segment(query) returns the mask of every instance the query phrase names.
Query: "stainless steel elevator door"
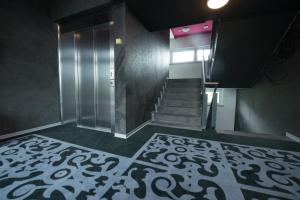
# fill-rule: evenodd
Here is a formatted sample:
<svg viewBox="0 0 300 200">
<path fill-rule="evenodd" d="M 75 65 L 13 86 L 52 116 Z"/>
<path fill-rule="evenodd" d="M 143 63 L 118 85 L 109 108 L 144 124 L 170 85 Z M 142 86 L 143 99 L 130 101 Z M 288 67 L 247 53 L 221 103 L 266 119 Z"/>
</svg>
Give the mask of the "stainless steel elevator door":
<svg viewBox="0 0 300 200">
<path fill-rule="evenodd" d="M 95 75 L 94 56 L 93 33 L 93 29 L 89 29 L 91 30 L 87 30 L 81 31 L 76 33 L 77 47 L 77 54 L 78 84 L 78 115 L 79 113 L 78 120 L 78 125 L 83 126 L 94 128 L 96 124 L 96 116 L 95 107 L 96 103 L 95 92 Z"/>
<path fill-rule="evenodd" d="M 103 128 L 111 129 L 111 106 L 112 100 L 110 92 L 111 92 L 110 83 L 110 72 L 111 58 L 112 60 L 111 53 L 111 49 L 112 51 L 110 40 L 110 28 L 108 25 L 107 27 L 97 28 L 94 29 L 94 47 L 95 53 L 96 75 L 97 82 L 96 85 L 96 110 L 97 114 L 96 121 L 96 126 Z"/>
<path fill-rule="evenodd" d="M 65 33 L 60 36 L 59 41 L 59 61 L 60 75 L 61 109 L 61 120 L 65 123 L 76 120 L 76 99 L 75 90 L 76 92 L 75 85 L 75 51 L 74 32 Z"/>
</svg>

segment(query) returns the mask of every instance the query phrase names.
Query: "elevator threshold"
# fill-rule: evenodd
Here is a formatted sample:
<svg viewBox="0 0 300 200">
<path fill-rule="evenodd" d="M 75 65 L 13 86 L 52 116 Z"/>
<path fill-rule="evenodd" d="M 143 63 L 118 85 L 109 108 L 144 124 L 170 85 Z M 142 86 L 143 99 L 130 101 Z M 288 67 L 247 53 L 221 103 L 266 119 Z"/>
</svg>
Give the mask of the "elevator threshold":
<svg viewBox="0 0 300 200">
<path fill-rule="evenodd" d="M 82 128 L 91 130 L 104 132 L 109 133 L 111 133 L 111 129 L 102 127 L 95 127 L 97 128 L 90 127 L 79 125 L 77 125 L 78 128 Z"/>
</svg>

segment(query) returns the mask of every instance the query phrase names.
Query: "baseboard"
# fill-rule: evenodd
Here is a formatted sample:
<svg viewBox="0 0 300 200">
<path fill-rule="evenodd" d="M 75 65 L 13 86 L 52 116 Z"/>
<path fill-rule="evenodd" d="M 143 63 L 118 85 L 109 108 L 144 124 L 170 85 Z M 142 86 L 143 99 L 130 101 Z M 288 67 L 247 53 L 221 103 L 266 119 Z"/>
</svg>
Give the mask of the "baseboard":
<svg viewBox="0 0 300 200">
<path fill-rule="evenodd" d="M 290 133 L 286 132 L 286 137 L 299 143 L 300 143 L 300 138 Z"/>
<path fill-rule="evenodd" d="M 61 123 L 63 124 L 72 123 L 76 122 L 76 119 L 68 119 L 70 120 L 66 120 Z"/>
<path fill-rule="evenodd" d="M 120 138 L 123 139 L 127 139 L 126 135 L 124 134 L 118 133 L 114 133 L 114 137 Z"/>
<path fill-rule="evenodd" d="M 0 135 L 0 141 L 3 140 L 18 136 L 19 136 L 30 133 L 46 129 L 62 125 L 62 123 L 60 122 L 55 123 L 51 124 L 38 127 L 24 130 L 20 131 L 7 134 L 3 135 Z"/>
<path fill-rule="evenodd" d="M 126 138 L 129 138 L 130 137 L 137 132 L 152 122 L 152 120 L 149 120 L 145 122 L 136 128 L 132 130 L 132 131 L 128 133 Z"/>
<path fill-rule="evenodd" d="M 128 133 L 127 135 L 119 133 L 115 133 L 114 136 L 118 138 L 125 139 L 127 139 L 140 130 L 146 126 L 151 123 L 151 120 L 149 120 L 145 122 L 139 126 Z"/>
<path fill-rule="evenodd" d="M 175 125 L 174 123 L 174 125 L 168 124 L 162 124 L 155 122 L 152 121 L 150 124 L 155 126 L 166 127 L 171 128 L 182 129 L 196 131 L 203 131 L 202 126 L 200 130 L 200 128 L 194 128 L 186 126 Z"/>
<path fill-rule="evenodd" d="M 90 127 L 79 125 L 76 126 L 79 128 L 81 128 L 90 130 L 103 132 L 107 133 L 111 133 L 111 129 L 107 128 L 98 127 L 96 128 Z"/>
</svg>

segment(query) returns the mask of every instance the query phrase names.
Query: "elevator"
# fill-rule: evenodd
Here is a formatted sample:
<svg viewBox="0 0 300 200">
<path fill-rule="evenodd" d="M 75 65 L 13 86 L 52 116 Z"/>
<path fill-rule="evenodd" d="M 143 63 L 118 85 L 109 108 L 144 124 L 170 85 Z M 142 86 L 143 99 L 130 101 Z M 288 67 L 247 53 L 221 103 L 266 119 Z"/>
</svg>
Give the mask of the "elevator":
<svg viewBox="0 0 300 200">
<path fill-rule="evenodd" d="M 60 101 L 61 119 L 62 123 L 76 122 L 78 127 L 91 129 L 114 133 L 114 115 L 115 111 L 114 102 L 115 91 L 114 76 L 114 52 L 112 32 L 113 22 L 103 24 L 70 32 L 59 34 L 59 57 L 60 91 Z"/>
</svg>

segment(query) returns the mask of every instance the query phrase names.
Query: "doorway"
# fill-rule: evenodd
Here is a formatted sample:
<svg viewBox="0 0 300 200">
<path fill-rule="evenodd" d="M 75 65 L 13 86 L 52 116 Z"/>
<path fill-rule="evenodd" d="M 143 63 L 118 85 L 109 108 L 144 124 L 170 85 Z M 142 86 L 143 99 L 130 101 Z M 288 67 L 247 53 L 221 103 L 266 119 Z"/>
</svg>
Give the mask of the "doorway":
<svg viewBox="0 0 300 200">
<path fill-rule="evenodd" d="M 61 108 L 61 116 L 63 124 L 72 121 L 76 121 L 78 127 L 98 130 L 108 132 L 114 132 L 114 82 L 114 52 L 112 36 L 112 24 L 110 23 L 80 30 L 70 33 L 64 33 L 59 37 L 60 71 Z"/>
</svg>

